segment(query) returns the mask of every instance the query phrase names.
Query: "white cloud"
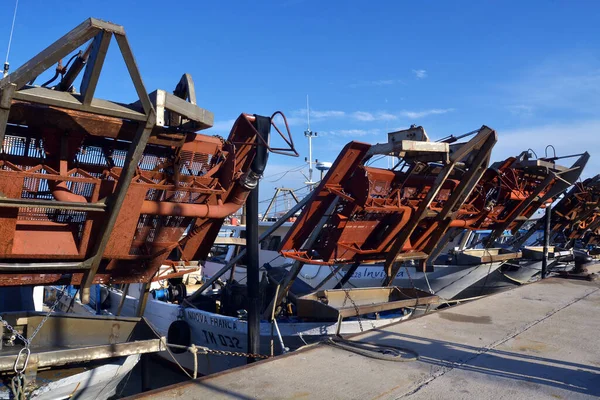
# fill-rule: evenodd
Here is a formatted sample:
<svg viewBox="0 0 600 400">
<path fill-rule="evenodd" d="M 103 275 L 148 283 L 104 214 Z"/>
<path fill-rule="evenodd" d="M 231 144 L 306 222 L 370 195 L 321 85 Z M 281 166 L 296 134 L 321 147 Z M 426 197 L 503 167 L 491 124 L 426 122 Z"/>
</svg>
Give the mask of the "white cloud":
<svg viewBox="0 0 600 400">
<path fill-rule="evenodd" d="M 352 116 L 353 118 L 360 121 L 374 121 L 375 119 L 374 115 L 372 113 L 368 112 L 361 111 L 357 111 L 352 114 Z"/>
<path fill-rule="evenodd" d="M 417 79 L 423 79 L 427 77 L 427 71 L 423 69 L 419 69 L 417 70 L 413 69 L 412 71 L 415 75 Z"/>
<path fill-rule="evenodd" d="M 350 88 L 366 87 L 371 86 L 389 86 L 399 84 L 404 84 L 403 80 L 397 79 L 381 79 L 383 80 L 361 81 L 349 85 Z"/>
<path fill-rule="evenodd" d="M 358 122 L 382 122 L 395 121 L 402 118 L 411 119 L 417 119 L 432 115 L 444 114 L 455 110 L 452 108 L 447 108 L 443 109 L 436 108 L 418 111 L 411 111 L 405 110 L 395 113 L 384 111 L 360 111 L 348 112 L 337 110 L 310 110 L 311 121 L 321 121 L 329 119 L 339 119 L 347 116 Z M 290 125 L 299 125 L 306 124 L 306 110 L 297 110 L 291 113 L 292 116 L 287 118 Z"/>
<path fill-rule="evenodd" d="M 454 111 L 454 108 L 447 108 L 445 109 L 431 109 L 419 111 L 409 111 L 405 110 L 400 112 L 400 116 L 411 119 L 417 119 L 425 117 L 431 115 L 436 115 L 448 113 Z"/>
<path fill-rule="evenodd" d="M 396 115 L 383 111 L 381 111 L 374 113 L 363 111 L 355 111 L 350 115 L 356 120 L 365 122 L 376 121 L 386 121 L 395 120 L 398 118 Z"/>
<path fill-rule="evenodd" d="M 318 121 L 327 119 L 340 118 L 344 117 L 347 114 L 343 111 L 337 110 L 316 110 L 310 109 L 310 115 L 311 121 Z M 307 113 L 306 109 L 299 109 L 291 112 L 287 119 L 289 125 L 305 125 L 307 122 Z"/>
<path fill-rule="evenodd" d="M 396 115 L 386 112 L 378 112 L 376 115 L 377 120 L 383 121 L 387 121 L 396 120 L 398 117 Z"/>
<path fill-rule="evenodd" d="M 344 137 L 361 137 L 369 135 L 375 135 L 380 133 L 382 131 L 379 129 L 343 129 L 339 130 L 336 130 L 323 132 L 324 134 L 333 136 Z"/>
<path fill-rule="evenodd" d="M 594 56 L 578 53 L 557 56 L 537 62 L 530 68 L 525 68 L 520 76 L 512 81 L 499 83 L 497 87 L 496 100 L 504 103 L 511 113 L 523 111 L 527 114 L 537 114 L 550 113 L 554 116 L 556 111 L 565 112 L 571 112 L 581 115 L 596 115 L 600 106 L 600 61 Z"/>
<path fill-rule="evenodd" d="M 332 110 L 324 111 L 311 110 L 310 114 L 311 118 L 336 118 L 345 116 L 345 112 L 343 111 Z"/>
<path fill-rule="evenodd" d="M 533 115 L 533 113 L 534 107 L 529 105 L 519 104 L 515 104 L 517 105 L 510 105 L 506 107 L 509 112 L 514 115 L 519 116 L 524 116 L 528 117 Z"/>
</svg>

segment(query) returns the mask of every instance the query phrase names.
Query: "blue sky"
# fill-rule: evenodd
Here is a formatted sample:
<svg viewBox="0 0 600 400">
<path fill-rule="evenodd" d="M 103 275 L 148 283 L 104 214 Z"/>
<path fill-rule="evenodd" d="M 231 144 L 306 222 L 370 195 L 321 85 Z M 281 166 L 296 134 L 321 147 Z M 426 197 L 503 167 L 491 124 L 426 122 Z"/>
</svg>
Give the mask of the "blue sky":
<svg viewBox="0 0 600 400">
<path fill-rule="evenodd" d="M 10 59 L 13 70 L 90 15 L 124 25 L 148 91 L 158 88 L 172 90 L 183 72 L 191 73 L 196 83 L 199 105 L 215 113 L 215 127 L 206 133 L 226 135 L 234 119 L 242 112 L 270 115 L 274 110 L 284 110 L 291 123 L 292 132 L 302 159 L 272 157 L 261 187 L 261 198 L 270 197 L 275 186 L 301 187 L 304 179 L 300 171 L 290 172 L 281 179 L 283 171 L 301 166 L 308 147 L 302 132 L 306 127 L 306 94 L 310 95 L 312 129 L 320 134 L 314 142 L 314 157 L 332 162 L 343 145 L 353 139 L 372 143 L 386 141 L 386 131 L 404 128 L 413 123 L 423 125 L 432 138 L 471 131 L 485 124 L 497 129 L 500 138 L 493 155 L 498 160 L 531 147 L 541 156 L 547 144 L 553 144 L 561 155 L 587 150 L 593 155 L 585 176 L 600 172 L 599 135 L 600 111 L 600 1 L 447 1 L 443 2 L 282 0 L 269 2 L 147 1 L 64 1 L 59 4 L 40 0 L 20 0 Z M 123 64 L 112 51 L 102 76 L 96 96 L 127 102 L 136 100 Z M 0 15 L 0 56 L 5 56 L 14 1 L 5 0 Z"/>
</svg>

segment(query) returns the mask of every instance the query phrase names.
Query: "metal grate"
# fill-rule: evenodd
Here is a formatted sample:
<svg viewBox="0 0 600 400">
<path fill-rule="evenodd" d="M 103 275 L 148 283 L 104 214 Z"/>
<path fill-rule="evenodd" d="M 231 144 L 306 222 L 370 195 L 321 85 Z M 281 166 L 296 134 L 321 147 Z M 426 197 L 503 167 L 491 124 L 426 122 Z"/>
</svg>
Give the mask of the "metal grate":
<svg viewBox="0 0 600 400">
<path fill-rule="evenodd" d="M 23 156 L 45 160 L 45 153 L 42 140 L 37 138 L 12 135 L 6 134 L 3 143 L 3 150 L 5 154 L 13 156 Z"/>
<path fill-rule="evenodd" d="M 196 153 L 188 151 L 181 151 L 180 157 L 181 159 L 181 164 L 180 173 L 184 175 L 188 175 L 199 176 L 205 175 L 210 168 L 210 164 L 212 160 L 212 155 L 203 153 Z"/>
<path fill-rule="evenodd" d="M 76 155 L 76 161 L 81 164 L 92 165 L 96 165 L 108 167 L 107 158 L 103 148 L 99 146 L 84 146 Z"/>
</svg>

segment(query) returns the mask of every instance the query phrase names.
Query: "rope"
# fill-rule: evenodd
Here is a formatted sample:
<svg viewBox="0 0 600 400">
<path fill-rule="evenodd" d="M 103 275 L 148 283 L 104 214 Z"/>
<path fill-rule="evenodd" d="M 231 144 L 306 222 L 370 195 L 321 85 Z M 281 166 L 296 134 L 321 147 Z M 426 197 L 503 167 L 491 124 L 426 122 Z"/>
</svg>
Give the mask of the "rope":
<svg viewBox="0 0 600 400">
<path fill-rule="evenodd" d="M 435 292 L 431 287 L 430 283 L 428 279 L 427 272 L 425 271 L 423 271 L 424 275 L 429 291 L 431 294 L 435 294 Z M 442 297 L 438 295 L 438 297 L 441 301 L 442 304 L 447 304 L 445 305 L 450 306 L 449 302 L 448 304 L 448 299 Z M 427 311 L 429 308 L 429 304 L 427 304 Z"/>
<path fill-rule="evenodd" d="M 124 397 L 122 395 L 126 388 L 130 378 L 133 372 L 133 368 L 132 368 L 127 375 L 124 381 L 123 381 L 119 384 L 121 387 L 118 394 L 117 394 L 116 398 L 120 398 Z"/>
<path fill-rule="evenodd" d="M 488 272 L 486 275 L 483 286 L 480 290 L 479 294 L 482 295 L 482 294 L 487 287 L 488 278 L 491 273 L 491 269 L 493 262 L 491 262 L 491 261 L 493 257 L 489 251 L 488 247 L 492 244 L 488 242 L 485 248 L 484 249 L 490 258 L 490 263 L 488 268 Z M 503 263 L 498 267 L 499 268 L 501 267 Z"/>
<path fill-rule="evenodd" d="M 473 297 L 457 299 L 448 300 L 444 300 L 445 303 L 450 306 L 450 303 L 459 303 L 476 300 L 489 296 L 487 295 L 482 295 Z"/>
<path fill-rule="evenodd" d="M 301 171 L 305 166 L 303 164 L 302 166 L 285 171 L 284 172 L 272 175 L 269 177 L 273 177 L 281 174 L 283 176 L 281 176 L 274 180 L 270 180 L 269 182 L 273 182 L 271 183 L 277 182 L 284 178 L 288 173 L 297 172 Z"/>
<path fill-rule="evenodd" d="M 191 379 L 195 379 L 197 376 L 198 363 L 197 362 L 197 355 L 198 349 L 193 343 L 190 347 L 184 346 L 180 346 L 167 343 L 167 338 L 161 335 L 154 326 L 149 322 L 148 325 L 155 335 L 159 337 L 161 342 L 165 347 L 168 353 L 176 365 L 181 369 L 183 373 Z M 192 353 L 194 357 L 194 369 L 193 376 L 189 374 L 185 368 L 179 363 L 175 356 L 171 351 L 169 347 L 184 348 Z"/>
<path fill-rule="evenodd" d="M 528 283 L 530 282 L 528 282 L 519 280 L 511 277 L 506 274 L 501 272 L 501 275 L 505 277 L 507 279 L 520 285 L 524 285 Z"/>
<path fill-rule="evenodd" d="M 168 353 L 174 362 L 181 370 L 187 376 L 191 379 L 197 379 L 197 374 L 198 367 L 197 358 L 198 348 L 193 344 L 189 347 L 185 346 L 181 346 L 170 344 L 166 342 L 166 339 L 163 335 L 161 338 L 161 342 L 163 342 Z M 193 375 L 190 375 L 187 371 L 178 361 L 175 356 L 172 352 L 169 347 L 185 348 L 188 351 L 193 354 L 194 358 L 194 368 Z"/>
<path fill-rule="evenodd" d="M 429 291 L 431 294 L 435 294 L 435 292 L 431 287 L 429 280 L 428 281 L 427 271 L 423 271 L 424 275 Z"/>
<path fill-rule="evenodd" d="M 367 357 L 386 361 L 399 362 L 417 361 L 419 356 L 416 351 L 406 348 L 386 345 L 377 345 L 372 343 L 361 341 L 350 341 L 339 336 L 327 339 L 322 343 L 329 345 Z M 406 355 L 411 353 L 412 357 L 406 357 Z"/>
<path fill-rule="evenodd" d="M 9 37 L 7 52 L 5 62 L 8 63 L 9 56 L 12 40 L 14 29 L 16 19 L 18 4 L 18 0 L 16 0 L 14 12 L 13 17 L 12 24 Z"/>
</svg>

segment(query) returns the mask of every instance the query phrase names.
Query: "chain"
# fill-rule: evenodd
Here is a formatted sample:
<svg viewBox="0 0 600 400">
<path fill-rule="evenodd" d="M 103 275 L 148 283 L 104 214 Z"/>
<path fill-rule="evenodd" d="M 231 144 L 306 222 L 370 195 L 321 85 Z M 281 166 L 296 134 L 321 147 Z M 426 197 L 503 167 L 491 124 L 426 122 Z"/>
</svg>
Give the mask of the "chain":
<svg viewBox="0 0 600 400">
<path fill-rule="evenodd" d="M 24 400 L 27 398 L 26 389 L 26 385 L 24 373 L 27 367 L 31 353 L 30 346 L 32 341 L 58 305 L 65 291 L 61 289 L 59 294 L 58 294 L 54 303 L 28 339 L 21 334 L 4 319 L 0 315 L 0 321 L 5 328 L 10 332 L 13 337 L 18 339 L 23 342 L 24 346 L 19 352 L 15 360 L 14 367 L 15 374 L 11 380 L 11 390 L 14 398 L 20 400 Z M 22 358 L 23 360 L 22 367 L 19 368 L 19 364 Z"/>
<path fill-rule="evenodd" d="M 13 327 L 5 320 L 0 316 L 0 320 L 5 327 L 17 338 L 22 341 L 27 348 L 29 347 L 31 342 L 34 338 L 39 332 L 42 327 L 57 307 L 64 292 L 65 291 L 61 290 L 55 301 L 29 338 L 27 338 L 22 335 Z"/>
<path fill-rule="evenodd" d="M 208 354 L 216 355 L 231 356 L 236 356 L 248 358 L 252 358 L 267 359 L 272 357 L 270 356 L 265 355 L 250 353 L 238 352 L 222 350 L 215 350 L 207 348 L 201 349 Z"/>
<path fill-rule="evenodd" d="M 189 351 L 195 354 L 207 354 L 229 356 L 236 356 L 248 358 L 254 358 L 267 359 L 272 357 L 270 356 L 260 354 L 240 352 L 231 351 L 223 350 L 217 350 L 213 349 L 203 346 L 195 346 L 197 345 L 186 346 L 168 343 L 165 340 L 164 343 L 167 347 L 168 350 L 170 347 L 182 349 Z"/>
<path fill-rule="evenodd" d="M 410 274 L 408 266 L 407 267 L 405 263 L 404 266 L 404 267 L 406 271 L 407 275 L 409 279 L 410 284 L 413 289 L 416 289 L 414 283 Z M 394 278 L 395 280 L 395 277 Z"/>
<path fill-rule="evenodd" d="M 22 335 L 18 332 L 5 320 L 0 316 L 0 320 L 2 323 L 12 334 L 14 336 L 23 342 L 23 343 L 27 345 L 29 341 L 29 340 Z"/>
<path fill-rule="evenodd" d="M 5 320 L 0 315 L 0 321 L 5 328 L 16 338 L 23 342 L 24 346 L 17 355 L 14 366 L 15 376 L 12 383 L 13 387 L 13 393 L 15 397 L 20 398 L 23 396 L 24 380 L 24 372 L 27 367 L 31 352 L 30 348 L 31 342 L 39 332 L 42 327 L 57 307 L 64 293 L 64 290 L 60 290 L 55 301 L 40 323 L 38 325 L 29 338 L 27 338 L 21 334 Z M 23 366 L 19 369 L 18 364 L 23 357 Z"/>
<path fill-rule="evenodd" d="M 54 312 L 60 301 L 64 293 L 64 290 L 60 289 L 59 292 L 61 294 L 57 295 L 57 296 L 55 301 L 40 323 L 36 328 L 30 337 L 29 337 L 27 346 L 28 348 L 29 344 L 34 338 L 38 333 L 42 327 L 49 318 L 52 313 Z"/>
<path fill-rule="evenodd" d="M 341 289 L 344 291 L 345 297 L 343 304 L 343 306 L 345 305 L 347 300 L 351 300 L 350 301 L 354 308 L 356 313 L 357 320 L 359 324 L 360 332 L 364 332 L 362 321 L 360 317 L 360 313 L 359 309 L 357 305 L 351 297 L 348 289 L 342 287 Z M 329 269 L 330 267 L 332 274 L 334 271 L 334 266 L 330 265 L 329 264 Z"/>
</svg>

